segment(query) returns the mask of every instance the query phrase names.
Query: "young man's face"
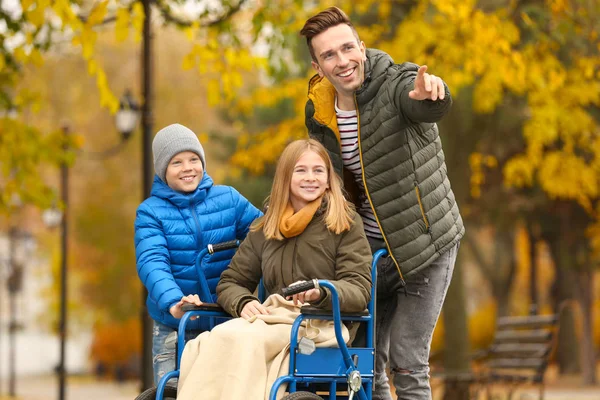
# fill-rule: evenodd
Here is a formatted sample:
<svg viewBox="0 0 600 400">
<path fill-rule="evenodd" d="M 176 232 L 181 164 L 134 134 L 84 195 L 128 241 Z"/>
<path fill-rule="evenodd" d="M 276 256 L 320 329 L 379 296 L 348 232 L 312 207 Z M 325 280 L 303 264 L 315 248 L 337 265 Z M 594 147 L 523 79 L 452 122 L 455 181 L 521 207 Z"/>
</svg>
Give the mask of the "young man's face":
<svg viewBox="0 0 600 400">
<path fill-rule="evenodd" d="M 332 83 L 338 93 L 343 96 L 353 96 L 354 92 L 361 86 L 364 80 L 364 63 L 366 59 L 366 51 L 364 43 L 356 38 L 350 26 L 344 24 L 340 24 L 330 28 L 314 37 L 311 42 L 317 62 L 312 61 L 312 65 L 321 77 L 325 77 Z"/>
<path fill-rule="evenodd" d="M 200 158 L 196 153 L 189 151 L 184 151 L 174 156 L 169 163 L 165 175 L 168 186 L 174 190 L 177 191 L 186 193 L 195 191 L 201 181 L 203 174 L 203 166 Z"/>
</svg>

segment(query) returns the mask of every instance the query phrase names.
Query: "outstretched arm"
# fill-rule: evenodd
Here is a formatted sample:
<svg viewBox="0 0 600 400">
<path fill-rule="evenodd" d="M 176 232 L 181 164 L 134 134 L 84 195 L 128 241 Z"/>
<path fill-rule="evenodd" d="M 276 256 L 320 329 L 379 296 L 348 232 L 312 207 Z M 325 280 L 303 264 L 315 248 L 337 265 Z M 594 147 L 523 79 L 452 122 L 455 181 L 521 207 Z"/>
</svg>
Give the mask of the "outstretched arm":
<svg viewBox="0 0 600 400">
<path fill-rule="evenodd" d="M 398 80 L 392 83 L 396 86 L 394 101 L 399 112 L 405 121 L 412 124 L 424 122 L 429 123 L 438 122 L 450 109 L 452 103 L 452 99 L 448 88 L 441 78 L 427 73 L 427 66 L 423 66 L 419 67 L 414 64 L 406 63 L 399 66 L 403 71 L 394 79 Z"/>
<path fill-rule="evenodd" d="M 428 67 L 424 65 L 419 68 L 414 84 L 414 88 L 409 93 L 410 98 L 417 101 L 430 100 L 434 101 L 439 100 L 444 100 L 445 96 L 445 88 L 444 83 L 441 78 L 437 77 L 437 76 L 426 73 Z"/>
</svg>

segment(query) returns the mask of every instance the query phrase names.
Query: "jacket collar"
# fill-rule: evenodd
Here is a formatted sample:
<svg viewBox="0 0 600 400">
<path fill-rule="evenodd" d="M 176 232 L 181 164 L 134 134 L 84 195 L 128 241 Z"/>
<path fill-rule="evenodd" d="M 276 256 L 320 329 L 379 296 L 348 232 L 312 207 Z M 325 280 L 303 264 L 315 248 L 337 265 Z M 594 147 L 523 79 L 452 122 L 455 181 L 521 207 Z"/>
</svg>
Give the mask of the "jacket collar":
<svg viewBox="0 0 600 400">
<path fill-rule="evenodd" d="M 339 141 L 340 137 L 335 110 L 335 100 L 336 90 L 329 80 L 316 74 L 309 80 L 309 87 L 308 98 L 313 102 L 314 108 L 314 114 L 313 118 L 319 123 L 331 128 Z"/>
<path fill-rule="evenodd" d="M 156 175 L 155 175 L 151 192 L 151 195 L 161 198 L 170 202 L 180 208 L 186 208 L 204 201 L 210 188 L 214 185 L 212 178 L 205 172 L 198 187 L 194 192 L 188 193 L 184 193 L 176 191 L 171 188 Z"/>
</svg>

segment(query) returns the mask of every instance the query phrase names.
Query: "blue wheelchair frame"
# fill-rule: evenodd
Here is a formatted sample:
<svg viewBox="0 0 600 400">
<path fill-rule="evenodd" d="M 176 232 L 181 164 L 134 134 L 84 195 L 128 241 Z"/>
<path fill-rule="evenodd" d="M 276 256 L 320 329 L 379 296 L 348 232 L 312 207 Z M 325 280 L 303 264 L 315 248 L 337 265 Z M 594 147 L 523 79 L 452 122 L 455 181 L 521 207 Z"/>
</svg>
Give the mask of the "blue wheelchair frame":
<svg viewBox="0 0 600 400">
<path fill-rule="evenodd" d="M 375 252 L 372 263 L 372 278 L 371 299 L 368 304 L 366 315 L 341 315 L 339 297 L 335 286 L 327 280 L 318 280 L 318 286 L 329 289 L 332 301 L 332 314 L 304 312 L 294 320 L 290 337 L 290 361 L 288 374 L 278 378 L 271 388 L 269 400 L 275 400 L 279 387 L 284 384 L 288 384 L 288 393 L 296 392 L 299 386 L 310 388 L 314 384 L 329 384 L 329 395 L 321 395 L 324 399 L 335 400 L 349 399 L 346 395 L 338 397 L 336 393 L 338 384 L 347 383 L 350 389 L 350 379 L 358 380 L 360 388 L 356 394 L 360 400 L 371 400 L 375 365 L 375 350 L 373 334 L 375 330 L 375 310 L 376 266 L 379 259 L 387 254 L 387 250 L 382 249 Z M 333 320 L 338 347 L 333 348 L 325 347 L 316 348 L 310 355 L 300 353 L 298 345 L 298 333 L 302 322 L 309 319 Z M 231 318 L 231 316 L 215 305 L 205 305 L 186 312 L 179 322 L 176 362 L 176 370 L 166 373 L 157 384 L 156 400 L 163 400 L 163 396 L 168 380 L 179 377 L 180 362 L 185 344 L 186 328 L 192 317 L 214 318 Z M 356 321 L 366 324 L 366 346 L 349 348 L 344 341 L 342 333 L 342 321 Z M 200 294 L 200 298 L 211 298 L 207 283 L 201 285 L 201 290 L 209 292 Z M 263 302 L 265 293 L 262 281 L 259 285 L 259 299 Z M 197 263 L 201 262 L 207 251 L 212 254 L 212 247 L 210 246 L 199 255 Z"/>
</svg>

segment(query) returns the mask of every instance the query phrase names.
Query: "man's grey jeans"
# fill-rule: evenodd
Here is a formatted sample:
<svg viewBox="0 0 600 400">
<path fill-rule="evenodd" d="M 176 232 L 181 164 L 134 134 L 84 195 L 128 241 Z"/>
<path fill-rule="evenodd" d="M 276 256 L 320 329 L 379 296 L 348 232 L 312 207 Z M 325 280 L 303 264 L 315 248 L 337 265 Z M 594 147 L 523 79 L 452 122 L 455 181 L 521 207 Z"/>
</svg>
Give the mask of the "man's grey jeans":
<svg viewBox="0 0 600 400">
<path fill-rule="evenodd" d="M 373 394 L 373 400 L 391 400 L 390 388 L 385 370 L 388 360 L 391 375 L 398 399 L 423 400 L 432 398 L 429 380 L 429 354 L 433 331 L 438 319 L 452 276 L 459 246 L 459 242 L 422 270 L 406 277 L 406 286 L 402 285 L 397 269 L 390 257 L 380 259 L 377 269 L 376 330 L 376 371 Z M 369 239 L 373 252 L 380 248 L 385 247 L 383 242 Z"/>
</svg>

